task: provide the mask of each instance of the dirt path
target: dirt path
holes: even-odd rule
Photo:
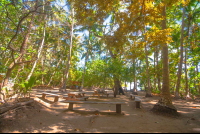
[[[200,102],[190,101],[186,102],[185,100],[173,100],[173,103],[180,113],[180,117],[168,117],[161,115],[157,115],[151,112],[150,110],[156,103],[159,98],[156,96],[148,98],[144,98],[145,92],[139,92],[139,96],[141,96],[142,100],[142,105],[141,109],[135,109],[135,102],[129,99],[128,95],[120,95],[115,98],[113,96],[105,97],[98,99],[98,97],[89,97],[89,101],[125,101],[129,103],[126,105],[122,105],[122,110],[123,114],[119,115],[115,113],[115,105],[95,104],[79,104],[75,105],[73,111],[68,111],[66,106],[61,105],[61,103],[57,103],[53,108],[49,108],[40,103],[36,101],[30,106],[25,106],[8,112],[0,116],[0,132],[10,132],[32,132],[30,133],[39,132],[46,132],[50,133],[57,132],[84,133],[91,133],[89,132],[98,133],[120,133],[125,132],[129,133],[148,132],[187,133],[200,133]],[[86,96],[91,96],[92,91],[86,91]],[[41,96],[40,92],[35,91],[36,95]],[[51,100],[54,98],[48,97],[46,98]]]

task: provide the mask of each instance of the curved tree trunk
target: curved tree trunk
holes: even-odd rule
[[[66,92],[66,86],[68,78],[70,64],[71,54],[72,45],[73,33],[73,27],[74,23],[73,25],[74,21],[74,9],[72,4],[72,22],[71,26],[72,24],[71,28],[71,32],[70,45],[69,53],[68,57],[67,66],[67,71],[66,69],[67,73],[66,71],[66,76],[63,86],[63,88]]]
[[[183,38],[184,34],[183,36],[184,29],[184,25],[185,11],[185,7],[183,7],[183,11],[182,22],[181,37],[181,48],[180,55],[181,53],[180,58],[180,59],[178,71],[177,78],[178,76],[176,88],[175,98],[180,98],[179,94],[179,90],[181,77],[182,71],[183,57],[183,40],[184,36]]]
[[[45,22],[44,25],[43,34],[43,38],[39,49],[38,52],[37,58],[34,63],[31,71],[26,80],[27,82],[29,80],[33,73],[37,63],[39,59],[40,55],[42,51],[43,45],[44,47],[45,33],[46,27],[46,23],[47,13],[44,18]]]
[[[16,66],[21,64],[21,62],[19,63],[16,62],[21,59],[22,59],[25,52],[25,48],[26,48],[29,36],[30,33],[32,28],[33,22],[34,21],[36,12],[33,12],[31,20],[29,25],[28,30],[25,36],[22,44],[20,50],[20,54],[16,59],[12,59],[14,60],[9,66],[7,70],[6,76],[4,80],[3,87],[7,85],[8,81],[9,78],[12,72],[12,71]],[[38,0],[36,2],[35,9],[36,11],[37,7]],[[13,49],[12,51],[12,56],[13,54]]]

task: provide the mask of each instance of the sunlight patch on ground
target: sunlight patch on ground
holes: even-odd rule
[[[199,132],[200,134],[200,128],[193,128],[192,130],[196,132]]]

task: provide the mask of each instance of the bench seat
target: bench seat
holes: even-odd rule
[[[69,110],[73,110],[73,104],[115,104],[116,106],[116,113],[121,113],[121,105],[125,105],[127,103],[125,102],[103,102],[89,101],[73,101],[67,100],[69,101],[64,101],[65,103],[69,103],[69,107],[68,108]]]
[[[135,99],[136,104],[136,108],[140,108],[141,100],[142,99],[138,96],[136,96]]]
[[[138,95],[130,94],[130,99],[136,100],[135,99],[135,97]]]

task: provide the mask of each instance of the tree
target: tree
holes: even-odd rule
[[[165,43],[164,42],[162,50],[163,54],[163,82],[161,94],[161,97],[156,105],[155,104],[152,110],[155,111],[162,111],[166,112],[175,113],[177,112],[177,110],[172,103],[171,96],[170,96],[169,79],[169,64],[168,49],[168,45],[169,44]],[[163,8],[163,10],[162,15],[164,16],[164,20],[162,20],[162,25],[161,23],[162,29],[163,30],[165,30],[167,28],[166,23],[166,4]]]

